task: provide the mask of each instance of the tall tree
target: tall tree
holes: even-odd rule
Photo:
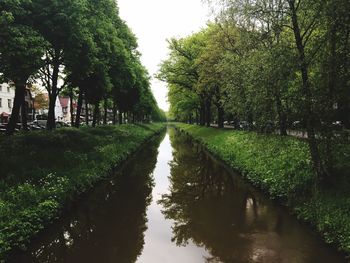
[[[0,3],[0,29],[0,71],[4,80],[13,82],[16,88],[14,102],[10,120],[6,132],[9,135],[13,134],[18,120],[21,107],[22,107],[22,118],[23,128],[26,129],[26,111],[24,102],[26,86],[30,77],[32,77],[43,64],[42,58],[44,49],[47,44],[38,31],[33,28],[32,14],[30,10],[32,6],[31,1],[6,1]]]
[[[294,37],[293,42],[293,48],[297,55],[297,64],[300,77],[300,96],[302,100],[300,112],[303,120],[305,124],[308,137],[308,142],[315,171],[317,177],[315,181],[319,181],[327,172],[322,162],[316,138],[316,127],[320,121],[315,108],[315,103],[317,96],[315,89],[314,83],[310,77],[310,73],[316,56],[325,42],[326,36],[320,32],[320,27],[322,20],[322,14],[326,5],[326,1],[300,0],[267,0],[249,1],[232,0],[228,1],[220,1],[224,3],[225,12],[231,19],[232,23],[236,23],[241,27],[246,29],[251,32],[258,32],[263,34],[268,34],[273,44],[277,41],[282,31],[292,33]],[[274,31],[274,34],[269,33]]]
[[[204,32],[200,32],[186,38],[180,39],[171,39],[169,42],[170,55],[168,59],[163,62],[160,67],[159,73],[157,74],[157,78],[168,83],[168,84],[175,85],[180,88],[189,90],[197,94],[200,101],[199,112],[200,125],[210,125],[211,105],[212,95],[207,89],[203,89],[198,85],[199,75],[198,63],[196,61],[200,55],[202,50],[205,45],[205,37]]]
[[[81,31],[79,27],[84,26],[84,10],[86,7],[86,2],[83,0],[76,1],[66,0],[34,0],[32,9],[33,17],[36,20],[34,25],[49,44],[45,53],[45,65],[40,72],[42,80],[49,94],[50,99],[48,117],[47,128],[50,130],[56,127],[55,108],[57,97],[66,84],[62,82],[66,55],[70,52],[78,52],[74,49],[76,38],[76,33]]]

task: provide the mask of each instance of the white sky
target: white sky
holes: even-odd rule
[[[168,52],[166,39],[173,37],[183,37],[197,31],[206,25],[209,12],[205,4],[201,4],[201,0],[117,0],[121,18],[126,21],[128,25],[138,38],[139,49],[142,54],[142,62],[146,67],[152,77],[158,71],[158,66],[162,60],[166,59]],[[166,84],[159,81],[154,78],[152,80],[152,89],[160,108],[167,111],[169,107],[166,96],[167,92]]]

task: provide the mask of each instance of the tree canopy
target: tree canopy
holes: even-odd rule
[[[260,132],[278,132],[282,135],[287,135],[288,130],[305,130],[315,170],[319,181],[326,177],[332,170],[332,154],[322,154],[325,147],[320,146],[320,139],[330,145],[339,138],[340,133],[335,130],[340,127],[350,129],[349,44],[350,22],[349,18],[350,6],[346,1],[282,0],[273,0],[243,1],[237,0],[223,1],[208,1],[217,12],[215,22],[209,24],[201,31],[184,38],[169,40],[170,55],[160,66],[158,78],[167,82],[169,89],[170,115],[176,120],[190,122],[195,121],[201,125],[215,123],[222,128],[226,120],[237,128],[255,129]]]
[[[147,70],[141,65],[136,38],[125,22],[120,18],[117,3],[112,0],[83,0],[75,1],[41,0],[25,1],[4,0],[0,2],[0,24],[1,28],[0,37],[0,71],[4,80],[13,82],[16,87],[15,105],[8,131],[9,134],[13,133],[14,125],[18,120],[19,110],[23,102],[23,90],[30,79],[39,79],[47,90],[49,97],[48,129],[55,129],[55,104],[58,96],[64,90],[69,90],[72,98],[78,98],[78,105],[75,124],[79,128],[82,113],[83,101],[85,101],[87,108],[94,107],[93,125],[100,121],[102,101],[105,108],[105,116],[110,109],[130,119],[149,120],[154,113],[160,111],[152,94]],[[132,119],[131,115],[138,116]]]

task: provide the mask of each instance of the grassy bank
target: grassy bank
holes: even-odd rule
[[[212,153],[217,156],[234,169],[239,171],[252,183],[270,194],[272,198],[277,198],[286,204],[302,219],[312,224],[323,236],[327,242],[334,244],[350,256],[350,180],[349,176],[350,150],[349,145],[338,145],[336,150],[334,182],[320,187],[317,193],[312,193],[313,181],[313,175],[311,164],[311,159],[306,142],[292,137],[283,137],[275,135],[261,135],[251,132],[245,132],[202,127],[184,124],[175,124],[178,128],[187,133],[199,141]]]
[[[0,262],[6,255],[12,248],[24,247],[34,235],[59,216],[64,207],[81,193],[91,188],[99,180],[110,173],[113,167],[118,165],[134,152],[149,138],[164,128],[164,124],[150,124],[148,125],[130,125],[75,129],[62,129],[52,132],[43,131],[24,134],[18,134],[12,137],[0,137],[0,165],[1,169],[0,178]]]

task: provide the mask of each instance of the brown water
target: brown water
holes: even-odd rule
[[[158,263],[235,262],[290,262],[294,263],[325,262],[329,263],[346,262],[341,256],[324,244],[312,231],[292,217],[282,208],[267,199],[242,181],[240,177],[229,172],[218,162],[205,153],[200,146],[192,143],[189,139],[170,128],[166,134],[153,141],[133,158],[108,181],[100,184],[94,191],[80,201],[60,220],[35,239],[27,252],[12,255],[10,262],[124,262]]]

